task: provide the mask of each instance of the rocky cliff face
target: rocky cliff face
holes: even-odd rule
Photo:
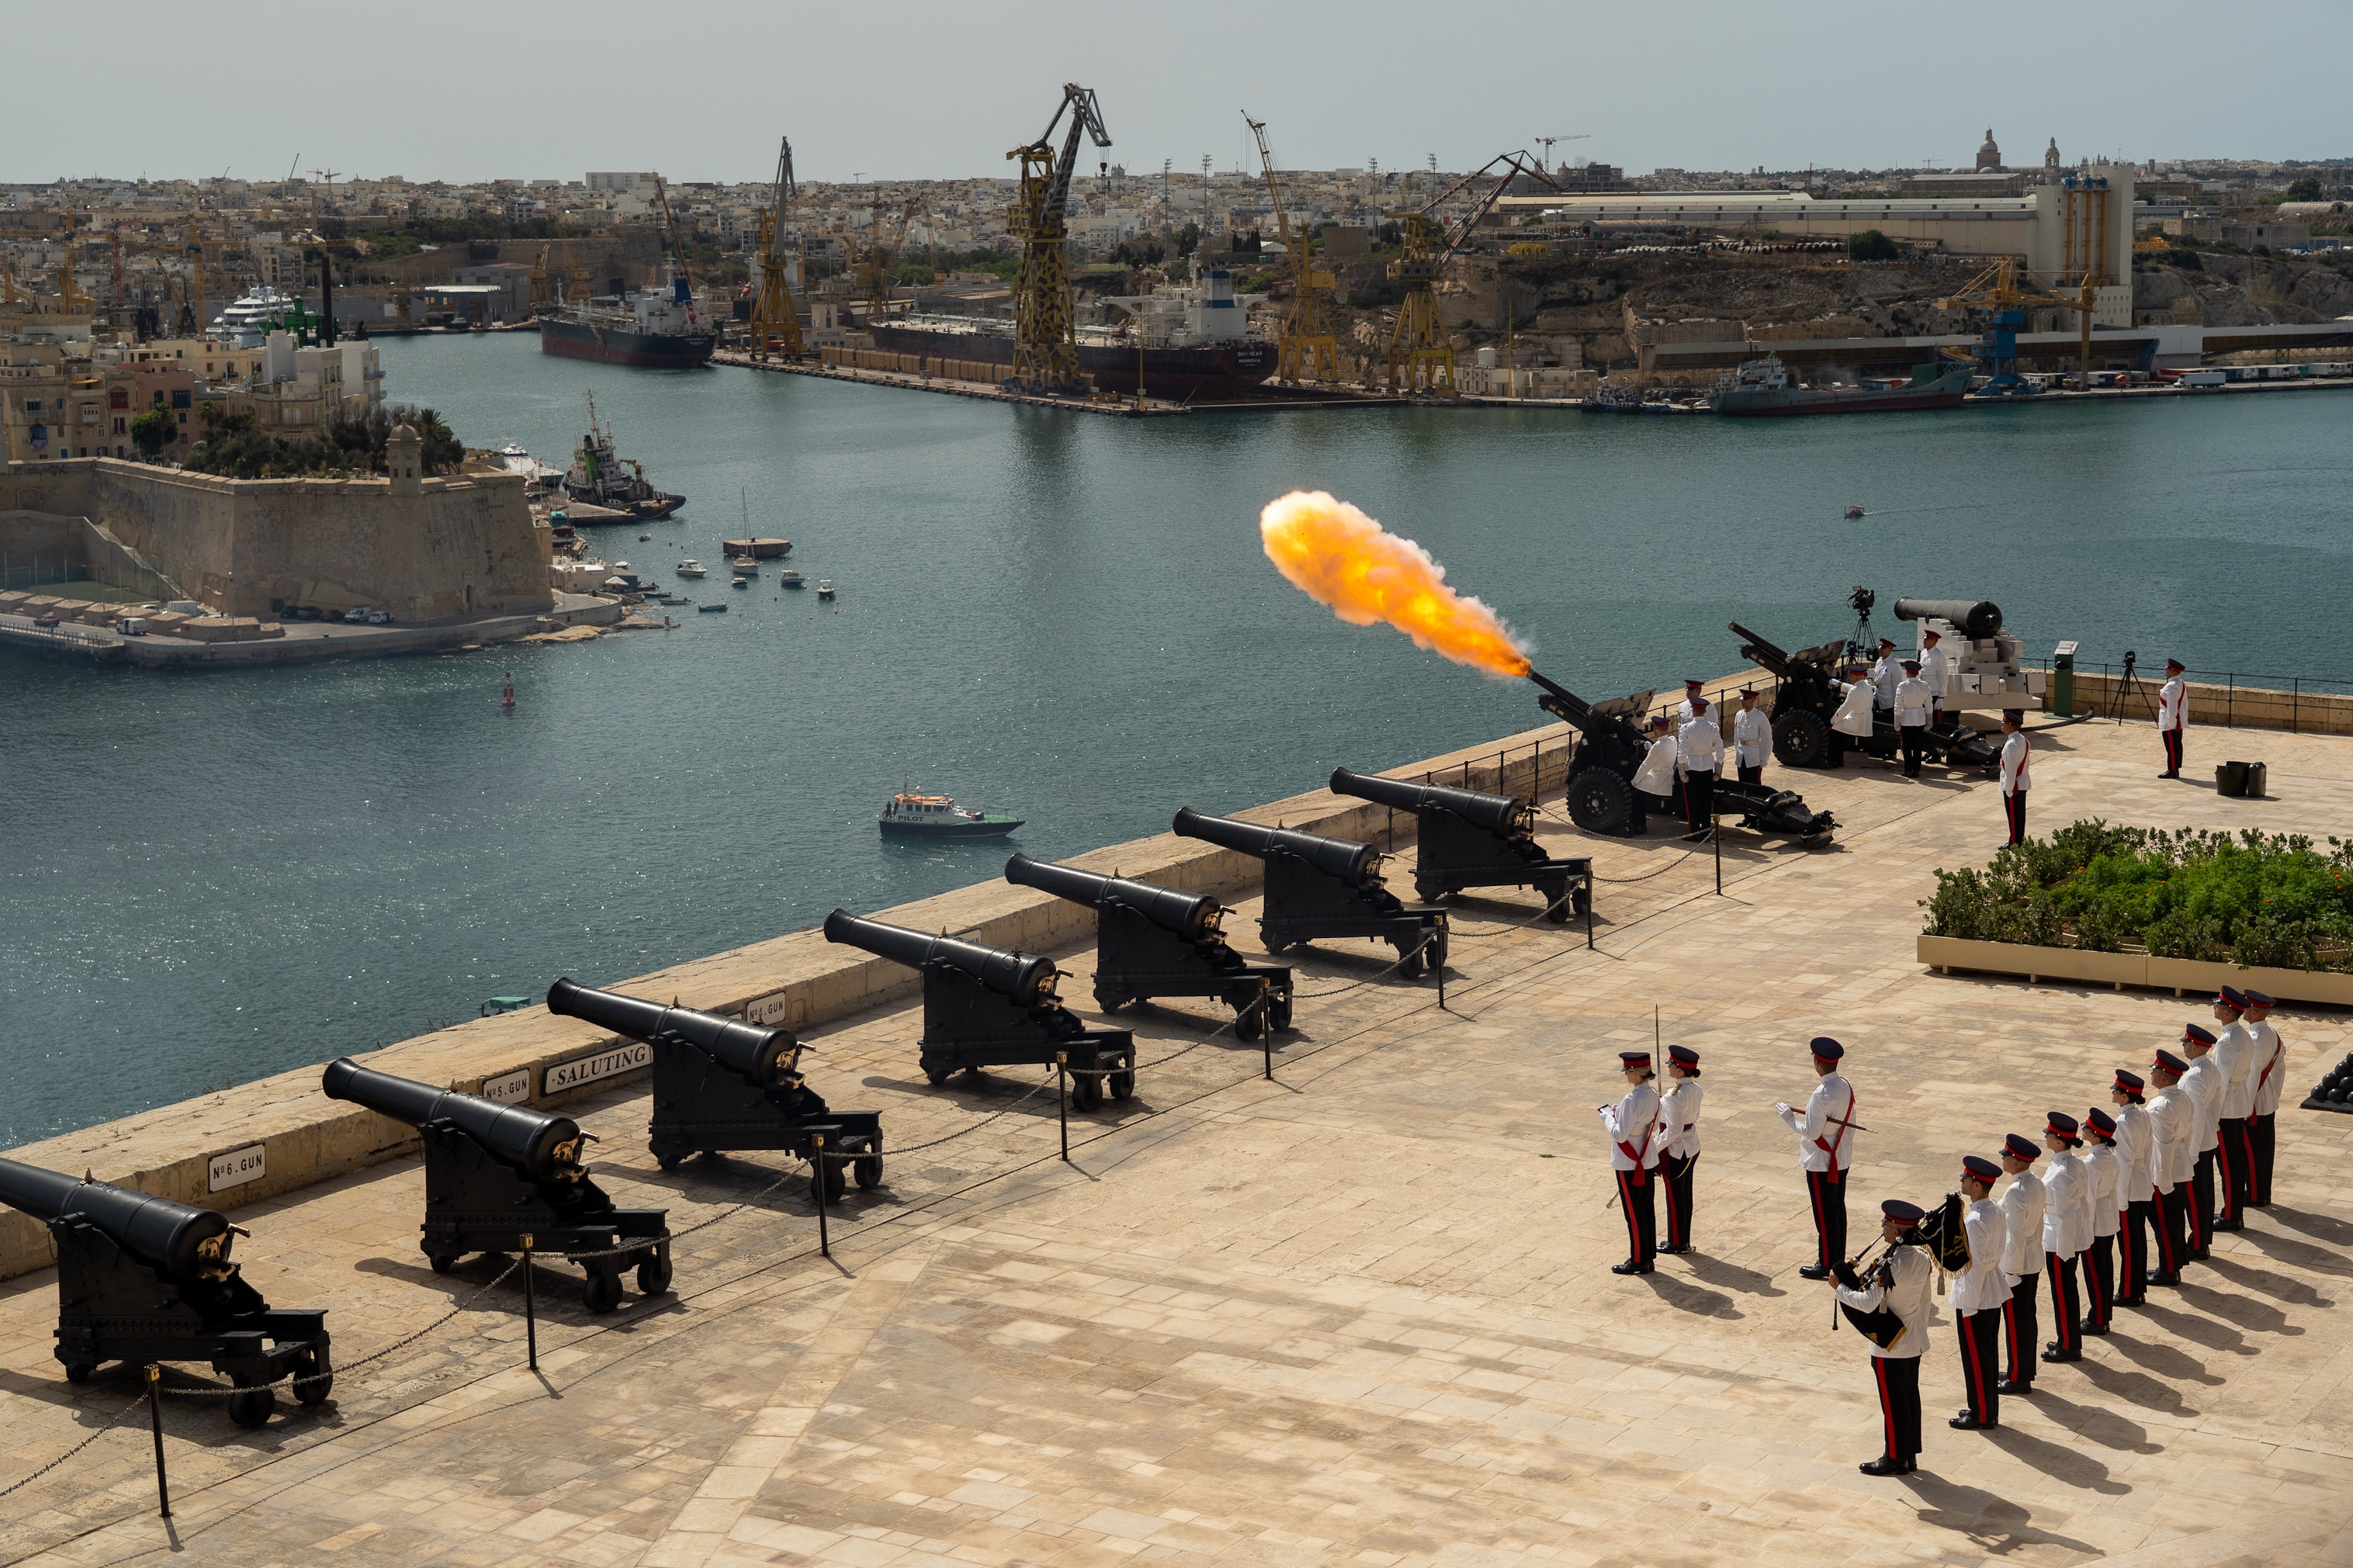
[[[2213,326],[2227,326],[2325,321],[2353,314],[2353,263],[2298,258],[2173,252],[2143,255],[2136,259],[2134,307],[2137,322],[2176,321]]]

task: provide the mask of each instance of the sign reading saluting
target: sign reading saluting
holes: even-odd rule
[[[551,1066],[544,1071],[544,1093],[551,1095],[571,1089],[627,1072],[651,1067],[651,1049],[645,1042],[630,1041],[592,1055]]]

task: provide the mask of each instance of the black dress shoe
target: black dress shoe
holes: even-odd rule
[[[1900,1460],[1891,1456],[1883,1456],[1879,1458],[1861,1464],[1858,1468],[1861,1473],[1875,1477],[1892,1477],[1906,1473],[1911,1468],[1907,1462]]]
[[[2079,1333],[2085,1336],[2094,1337],[2106,1336],[2110,1331],[2109,1326],[2103,1324],[2086,1324],[2079,1325]]]
[[[1831,1270],[1826,1266],[1817,1264],[1803,1266],[1797,1271],[1801,1278],[1813,1280],[1823,1280],[1831,1278]]]
[[[1998,1429],[1999,1421],[1981,1421],[1972,1414],[1964,1411],[1948,1421],[1948,1426],[1955,1429],[1967,1431]]]
[[[2178,1287],[2180,1281],[2179,1273],[2156,1270],[2149,1270],[2145,1277],[2147,1283],[2153,1285]],[[2144,1303],[2137,1299],[2133,1304],[2139,1305]]]
[[[1660,1245],[1654,1251],[1661,1255],[1680,1256],[1690,1251],[1689,1244],[1680,1245]]]
[[[1646,1275],[1653,1272],[1653,1265],[1633,1259],[1629,1259],[1610,1267],[1610,1272],[1620,1275]]]
[[[2079,1362],[2084,1358],[2081,1350],[2063,1350],[2054,1342],[2047,1346],[2041,1354],[2041,1359],[2046,1363],[2055,1363]]]
[[[2243,1220],[2221,1221],[2217,1220],[2211,1228],[2215,1232],[2220,1233],[2238,1232],[2243,1229]]]
[[[2015,1396],[2024,1396],[2031,1394],[2031,1382],[2022,1384],[2011,1379],[2003,1379],[1996,1384],[1996,1392],[2000,1394]]]

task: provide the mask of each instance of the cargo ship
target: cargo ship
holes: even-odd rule
[[[1854,386],[1803,387],[1794,385],[1778,354],[1746,362],[1720,379],[1707,400],[1714,414],[1729,416],[1770,416],[1881,412],[1957,407],[1962,404],[1974,372],[1972,365],[1929,363],[1914,367],[1909,383],[1881,382]]]
[[[668,286],[541,307],[539,321],[542,353],[614,364],[693,369],[706,363],[719,341],[707,311],[693,296],[686,278],[674,275]]]
[[[1080,365],[1099,391],[1134,395],[1140,365],[1145,395],[1176,401],[1245,397],[1276,370],[1279,345],[1247,334],[1248,308],[1264,296],[1236,296],[1225,268],[1210,268],[1190,285],[1166,285],[1145,296],[1113,298],[1106,302],[1125,308],[1129,320],[1118,325],[1081,325],[1074,330]],[[871,321],[868,328],[877,350],[1009,366],[1014,361],[1015,324],[1009,321],[943,315],[905,315]]]

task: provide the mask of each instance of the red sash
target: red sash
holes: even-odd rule
[[[1637,1185],[1646,1184],[1650,1172],[1643,1162],[1657,1129],[1656,1111],[1639,1148],[1620,1139],[1615,1141],[1617,1148],[1633,1163],[1632,1182]]]
[[[1838,1122],[1838,1132],[1832,1141],[1826,1142],[1818,1136],[1813,1141],[1816,1147],[1821,1149],[1830,1156],[1826,1169],[1826,1180],[1833,1184],[1841,1182],[1843,1173],[1838,1163],[1838,1150],[1852,1122],[1856,1099],[1850,1088],[1850,1103],[1844,1115]]]
[[[2278,1037],[2271,1058],[2266,1063],[2254,1086],[2258,1094],[2271,1074],[2279,1064],[2284,1056],[2284,1042],[2283,1037]]]

